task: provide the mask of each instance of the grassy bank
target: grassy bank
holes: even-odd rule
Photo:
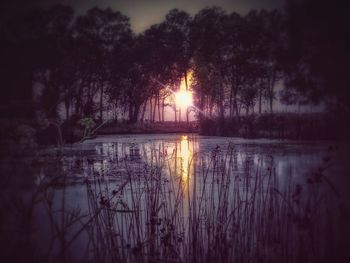
[[[206,119],[200,122],[200,133],[204,135],[221,136],[229,136],[253,138],[276,138],[285,139],[308,140],[348,140],[350,136],[350,126],[349,122],[350,116],[345,114],[315,113],[306,113],[302,114],[290,113],[278,113],[274,114],[269,114],[242,116],[224,120],[214,119]]]
[[[1,138],[0,143],[3,149],[11,150],[16,149],[21,153],[24,151],[40,145],[62,145],[66,143],[80,142],[84,139],[99,135],[116,134],[140,134],[173,133],[198,133],[209,136],[227,136],[249,138],[270,138],[304,140],[348,140],[350,136],[350,126],[349,122],[350,118],[349,114],[311,113],[298,114],[292,113],[278,113],[274,114],[269,114],[242,116],[224,120],[214,119],[205,119],[199,122],[191,122],[188,124],[185,122],[178,123],[172,122],[138,123],[132,124],[116,122],[107,122],[101,125],[96,121],[88,134],[78,119],[67,121],[60,121],[48,120],[44,123],[40,123],[34,119],[1,119],[0,124],[2,128],[0,132]]]

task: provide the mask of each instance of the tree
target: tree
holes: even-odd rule
[[[151,26],[142,36],[141,40],[147,54],[148,54],[147,59],[144,64],[147,67],[150,80],[148,89],[149,95],[148,99],[150,106],[150,120],[154,122],[156,115],[156,111],[158,108],[158,119],[161,120],[161,99],[163,103],[164,108],[164,100],[167,95],[168,97],[168,92],[160,92],[164,89],[164,85],[171,87],[176,81],[176,77],[174,69],[175,57],[173,48],[169,40],[169,33],[164,22],[160,24]]]
[[[84,114],[88,116],[93,114],[94,96],[99,90],[99,116],[101,122],[103,118],[104,94],[106,89],[111,83],[111,73],[110,68],[112,53],[116,54],[119,49],[123,46],[124,41],[129,41],[131,34],[129,19],[118,11],[114,11],[108,8],[103,10],[96,7],[87,11],[86,15],[78,17],[75,26],[75,37],[81,48],[80,64],[81,80],[81,85],[88,87],[85,93],[86,99],[84,107]],[[78,96],[82,96],[80,91]],[[80,98],[77,98],[79,104]]]
[[[349,81],[350,57],[349,47],[350,41],[347,37],[350,34],[348,10],[346,1],[340,0],[334,2],[330,5],[325,1],[306,0],[302,1],[289,0],[286,5],[287,33],[288,40],[287,47],[283,61],[284,71],[286,74],[286,85],[288,89],[292,89],[307,98],[309,102],[316,102],[325,101],[331,108],[348,112],[350,103]]]
[[[227,18],[227,16],[223,10],[217,7],[202,9],[194,18],[191,36],[191,40],[194,46],[194,74],[197,81],[197,94],[200,94],[200,99],[197,106],[200,110],[200,120],[205,108],[209,108],[209,114],[211,117],[213,106],[216,105],[219,109],[219,115],[222,120],[224,117],[224,98],[225,100],[224,77],[225,59],[223,46],[225,38],[224,28],[223,26],[224,22]]]
[[[148,53],[148,47],[144,43],[144,37],[141,35],[134,38],[131,47],[124,52],[120,59],[122,67],[119,72],[120,75],[119,82],[121,86],[121,105],[123,106],[124,110],[128,112],[128,119],[129,123],[134,123],[138,121],[139,116],[142,105],[146,102],[150,95],[149,89],[151,82],[149,60],[150,53]]]
[[[166,43],[167,47],[172,55],[172,80],[184,78],[185,80],[186,90],[189,90],[189,84],[188,75],[190,68],[190,63],[193,51],[193,47],[190,41],[190,33],[192,20],[190,16],[185,12],[173,9],[166,16],[166,18],[163,24],[166,34]],[[187,108],[186,116],[187,124],[189,120],[189,112]],[[179,118],[181,121],[181,112]]]
[[[272,114],[273,108],[273,101],[275,98],[275,93],[274,89],[276,81],[281,77],[280,67],[278,61],[281,51],[283,43],[283,36],[284,22],[281,15],[277,10],[269,11],[263,9],[259,11],[251,10],[245,17],[246,24],[245,31],[245,44],[244,46],[247,53],[245,60],[245,64],[249,64],[244,75],[255,79],[249,81],[254,82],[258,91],[259,113],[262,113],[262,99],[268,99],[270,111]]]
[[[33,82],[42,80],[35,77],[45,75],[45,84],[48,84],[45,91],[47,98],[46,105],[42,105],[45,109],[50,109],[49,116],[56,116],[57,112],[55,107],[59,94],[53,82],[54,74],[44,74],[44,72],[55,71],[61,60],[62,54],[66,48],[68,28],[73,17],[73,11],[71,7],[60,5],[56,5],[47,10],[40,9],[36,9],[19,17],[13,17],[12,19],[5,21],[1,28],[1,34],[3,38],[1,50],[2,52],[1,79],[7,88],[9,97],[5,93],[3,98],[11,97],[13,99],[24,99],[27,101],[20,104],[32,105],[30,109],[23,110],[26,112],[34,112],[32,101],[33,96],[32,89]],[[22,108],[17,105],[18,109]]]
[[[231,13],[225,23],[225,31],[226,39],[225,37],[226,64],[223,65],[228,69],[225,73],[226,78],[229,89],[229,100],[230,116],[231,118],[234,114],[239,115],[239,96],[243,88],[248,86],[246,83],[249,79],[252,83],[251,78],[256,75],[247,75],[252,73],[250,65],[253,61],[254,64],[256,60],[252,60],[253,53],[251,51],[251,47],[257,37],[251,33],[249,22],[247,24],[246,18],[236,13]]]

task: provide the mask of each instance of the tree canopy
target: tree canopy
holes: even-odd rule
[[[131,31],[129,18],[118,11],[96,7],[79,16],[75,16],[73,8],[59,4],[48,9],[38,9],[17,17],[1,20],[0,31],[2,38],[0,50],[1,54],[1,67],[0,78],[2,89],[2,102],[6,104],[20,100],[22,104],[33,100],[33,96],[39,96],[35,103],[30,102],[25,113],[31,114],[38,108],[50,118],[57,118],[63,103],[66,119],[92,117],[102,121],[106,112],[113,111],[116,119],[136,122],[144,119],[146,108],[150,110],[150,120],[164,120],[164,107],[169,106],[167,99],[178,87],[181,80],[186,79],[186,89],[193,90],[199,118],[215,116],[222,118],[249,114],[258,108],[258,113],[262,113],[262,104],[268,105],[269,112],[273,112],[273,102],[279,95],[284,103],[325,103],[332,109],[349,110],[348,71],[350,67],[349,40],[343,36],[348,34],[346,10],[314,0],[302,1],[288,0],[284,11],[252,10],[246,14],[229,13],[218,7],[204,8],[192,17],[186,12],[175,9],[168,12],[163,22],[153,25],[138,36]],[[275,89],[278,80],[285,81],[284,89],[278,94]],[[43,88],[38,94],[33,94],[33,83],[40,83]],[[190,72],[193,77],[192,87],[187,79]],[[177,107],[173,105],[176,115]]]

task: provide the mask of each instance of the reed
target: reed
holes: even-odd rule
[[[332,207],[336,190],[323,173],[329,164],[327,160],[301,184],[294,181],[292,173],[277,175],[272,157],[262,157],[257,160],[248,154],[243,156],[231,144],[225,149],[217,148],[209,154],[199,153],[194,154],[185,166],[176,150],[170,155],[165,155],[161,149],[154,149],[148,164],[141,162],[137,163],[123,162],[127,174],[113,185],[103,177],[88,178],[85,183],[87,202],[87,210],[71,209],[66,203],[64,186],[61,195],[60,207],[53,205],[54,187],[58,178],[39,183],[36,191],[33,195],[33,205],[40,202],[40,210],[44,207],[50,224],[50,241],[45,251],[35,258],[39,261],[52,262],[70,262],[75,261],[92,262],[327,262],[331,259],[341,260],[337,255],[337,238],[339,234],[333,226],[338,219],[338,215]],[[74,250],[78,243],[81,250]]]

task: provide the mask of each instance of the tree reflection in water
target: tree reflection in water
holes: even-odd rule
[[[110,142],[91,141],[75,149],[67,149],[53,170],[49,170],[48,162],[43,162],[38,172],[37,191],[33,191],[40,202],[36,203],[41,228],[40,247],[43,252],[35,256],[41,262],[44,254],[51,259],[58,257],[71,260],[93,259],[98,262],[142,262],[146,261],[205,262],[282,262],[323,262],[334,257],[337,247],[345,244],[336,230],[329,228],[329,222],[341,222],[331,192],[320,180],[320,172],[326,172],[321,156],[312,152],[302,155],[293,149],[270,144],[264,148],[255,144],[228,144],[225,140],[221,145],[211,144],[209,148],[197,136],[171,136],[165,140],[159,139],[137,141],[129,140]],[[57,186],[57,178],[65,178]],[[86,251],[83,257],[79,251]]]

